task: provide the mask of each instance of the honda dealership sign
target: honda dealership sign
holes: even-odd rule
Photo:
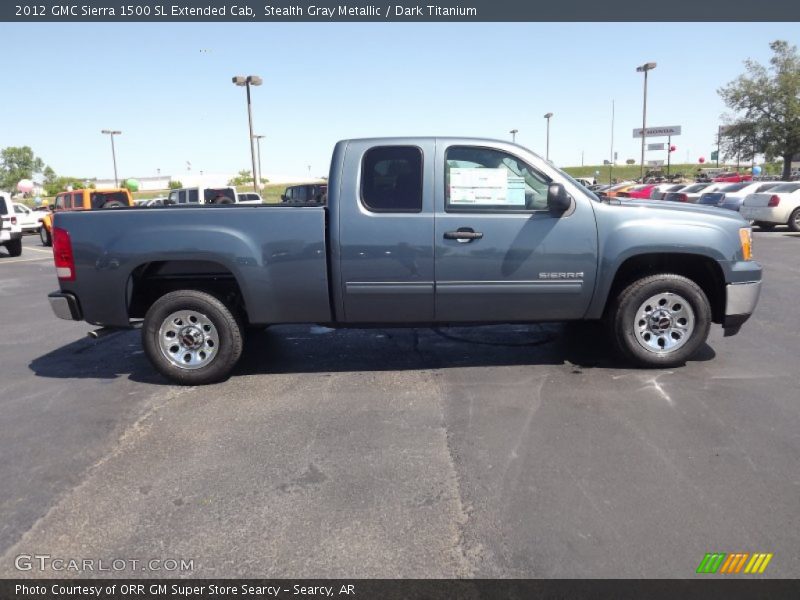
[[[681,134],[681,126],[666,126],[662,127],[648,127],[646,131],[646,137],[661,137],[676,136]],[[633,129],[633,138],[642,138],[642,128]]]

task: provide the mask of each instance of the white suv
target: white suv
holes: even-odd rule
[[[229,204],[238,203],[237,193],[235,188],[231,186],[208,188],[202,186],[176,189],[169,192],[168,198],[165,204],[170,205],[197,204]]]
[[[21,256],[22,250],[22,232],[15,213],[13,203],[9,194],[0,191],[0,245],[4,246],[12,257]]]

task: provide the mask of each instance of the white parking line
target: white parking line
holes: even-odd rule
[[[32,251],[45,253],[49,255],[52,255],[52,250],[50,249],[38,248],[34,247],[24,246],[24,250],[27,251]]]
[[[47,260],[47,257],[38,257],[40,258],[20,259],[5,259],[7,260],[0,259],[0,265],[18,263],[25,262],[42,261]]]

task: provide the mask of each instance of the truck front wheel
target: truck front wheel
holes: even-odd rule
[[[637,280],[624,289],[612,306],[609,316],[614,342],[623,355],[639,366],[661,368],[681,365],[694,354],[707,339],[711,321],[711,311],[709,302],[703,290],[690,279],[676,274],[659,274]]]
[[[147,312],[143,324],[142,337],[145,353],[153,365],[162,375],[181,385],[202,385],[221,381],[229,375],[240,357],[243,343],[240,325],[229,309],[217,298],[207,293],[195,290],[179,290],[164,295],[155,302]]]
[[[41,241],[43,246],[48,247],[52,245],[52,240],[50,232],[43,224],[39,231]]]

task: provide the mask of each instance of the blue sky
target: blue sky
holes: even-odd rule
[[[5,47],[17,49],[7,66],[0,122],[0,146],[28,145],[61,175],[109,177],[113,174],[108,137],[99,133],[104,127],[123,130],[116,147],[121,177],[182,173],[188,160],[196,171],[231,172],[250,166],[244,90],[230,83],[233,74],[262,75],[265,84],[253,92],[255,131],[268,137],[262,141],[263,172],[287,175],[326,174],[330,152],[337,139],[385,135],[467,135],[509,138],[508,130],[518,128],[518,142],[544,155],[546,112],[553,111],[550,157],[561,166],[580,165],[583,150],[586,164],[599,163],[609,155],[612,99],[616,102],[615,148],[621,160],[640,156],[631,130],[641,126],[642,76],[634,68],[647,60],[659,63],[649,78],[648,125],[682,125],[683,135],[672,140],[678,147],[674,160],[709,158],[723,106],[715,90],[741,73],[746,57],[767,62],[771,39],[798,40],[797,24],[663,24],[659,23],[605,24],[518,23],[500,24],[412,24],[408,23],[204,24],[3,24],[0,31]]]

